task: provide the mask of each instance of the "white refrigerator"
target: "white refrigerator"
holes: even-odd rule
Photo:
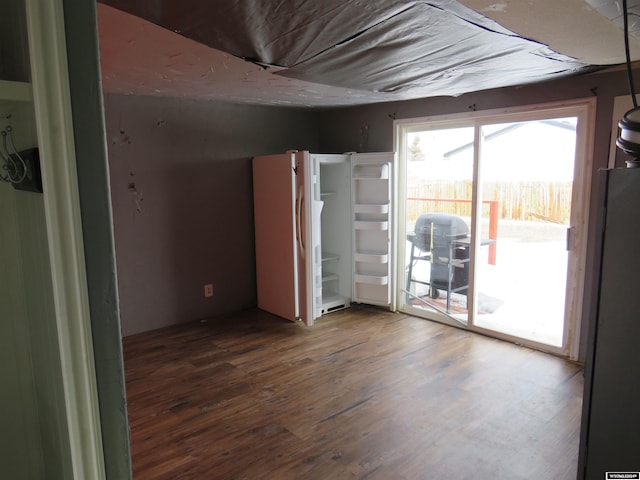
[[[292,321],[302,321],[308,325],[324,314],[349,307],[352,302],[376,305],[396,310],[394,273],[396,243],[395,238],[395,157],[393,153],[343,154],[314,154],[307,151],[291,151],[284,154],[253,157],[254,220],[255,226],[257,298],[259,308]]]

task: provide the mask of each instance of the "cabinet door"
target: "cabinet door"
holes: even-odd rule
[[[395,217],[394,213],[395,201],[394,172],[395,162],[393,153],[377,153],[373,154],[353,154],[351,160],[352,204],[353,228],[353,302],[385,306],[395,309],[395,300],[393,275],[394,251],[395,253],[394,228]]]

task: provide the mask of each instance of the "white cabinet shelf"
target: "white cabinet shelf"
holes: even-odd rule
[[[30,102],[33,100],[31,84],[24,82],[19,82],[4,80],[0,80],[0,101]]]
[[[385,221],[370,221],[355,221],[354,226],[356,230],[374,230],[381,231],[388,230],[389,226],[389,222]]]
[[[356,273],[354,276],[355,283],[367,284],[372,285],[388,285],[388,275],[359,274]]]
[[[386,253],[362,252],[356,252],[354,255],[354,261],[364,263],[374,263],[381,264],[388,263],[389,255]]]
[[[322,262],[332,262],[339,261],[340,257],[339,255],[332,253],[326,252],[322,252]]]
[[[336,274],[328,272],[324,272],[323,270],[322,275],[322,282],[328,282],[332,281],[339,280],[339,276]]]
[[[389,166],[386,164],[374,164],[372,165],[362,164],[360,165],[354,166],[353,173],[353,180],[383,179],[389,179]]]
[[[354,205],[354,213],[359,214],[388,214],[389,210],[389,203],[383,204],[358,204]]]

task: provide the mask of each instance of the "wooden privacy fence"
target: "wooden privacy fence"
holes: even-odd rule
[[[549,222],[568,225],[570,218],[572,186],[572,182],[488,182],[483,184],[483,202],[490,204],[497,201],[497,218],[501,220],[522,220],[538,222]],[[421,214],[426,212],[430,208],[440,212],[466,217],[471,216],[472,181],[448,182],[443,181],[437,182],[413,182],[409,181],[407,185],[407,198],[422,199],[444,199],[461,200],[457,202],[444,202],[436,206],[432,203],[427,205],[422,201],[407,201],[407,221],[411,223]],[[482,215],[488,215],[490,211],[484,210]]]
[[[498,237],[498,220],[525,220],[535,222],[549,222],[568,225],[570,217],[571,194],[572,182],[494,182],[483,184],[483,218],[488,215],[489,225],[488,239],[496,241]],[[463,217],[471,217],[471,196],[472,186],[471,182],[422,182],[418,184],[408,184],[407,195],[407,224],[414,224],[420,214],[432,211],[451,214]],[[489,263],[496,265],[497,245],[493,242],[489,247]]]

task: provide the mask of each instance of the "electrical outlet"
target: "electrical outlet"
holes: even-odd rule
[[[211,284],[205,284],[204,287],[204,296],[208,298],[213,296],[213,285]]]

